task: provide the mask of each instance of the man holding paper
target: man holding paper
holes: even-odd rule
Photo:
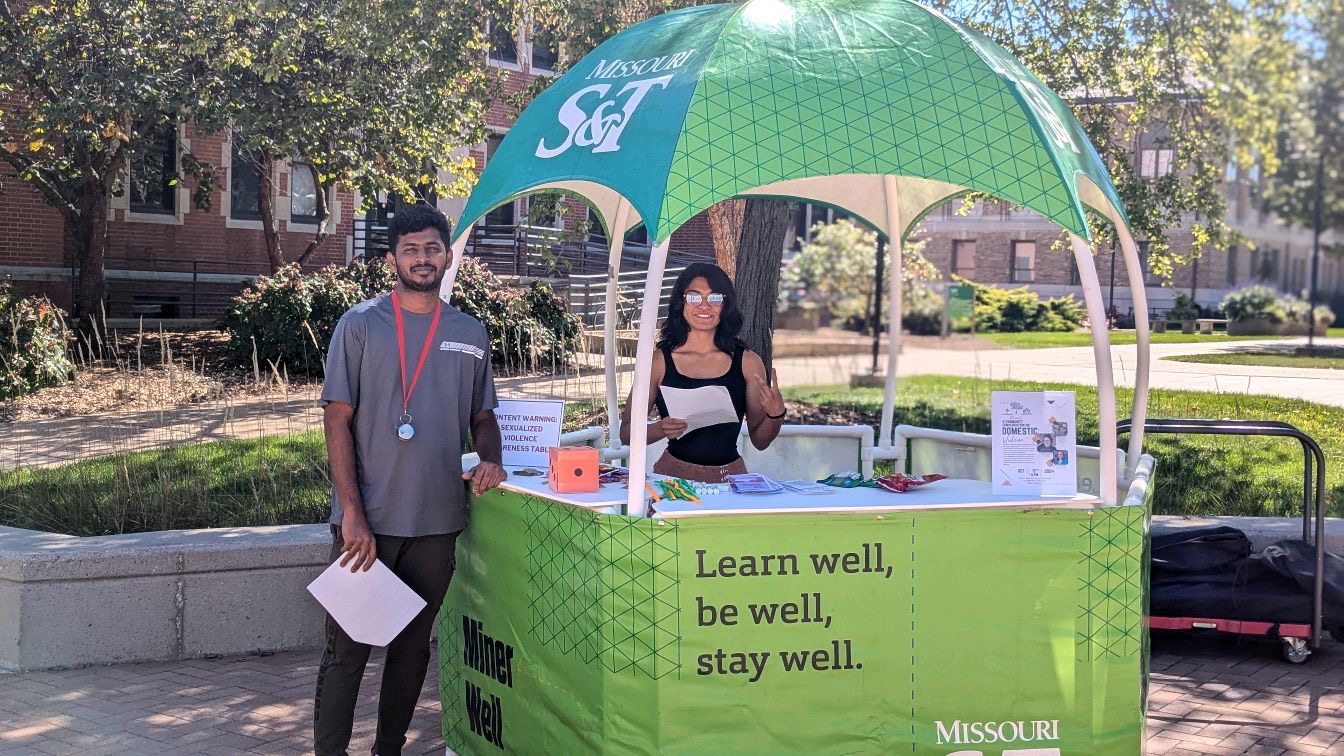
[[[398,275],[393,291],[357,305],[343,316],[332,337],[323,392],[325,437],[333,479],[332,558],[354,573],[368,570],[378,560],[427,603],[388,645],[380,693],[374,754],[399,754],[426,675],[431,627],[454,571],[456,537],[466,526],[467,484],[479,495],[504,480],[488,339],[481,323],[439,299],[440,284],[451,261],[449,224],[435,208],[417,204],[399,211],[390,223],[387,263]],[[346,754],[351,736],[356,699],[371,647],[356,641],[328,614],[325,648],[318,674],[314,711],[314,745],[317,756]],[[481,463],[464,473],[461,458],[469,431]]]
[[[680,274],[671,293],[668,316],[663,324],[652,365],[650,392],[644,412],[656,405],[661,419],[645,426],[649,444],[667,438],[669,447],[653,468],[656,473],[703,482],[722,483],[725,475],[745,473],[747,469],[736,447],[741,424],[745,416],[752,444],[762,451],[777,437],[787,412],[773,372],[767,381],[763,361],[736,337],[744,320],[736,305],[733,285],[723,270],[712,264],[693,263]],[[622,414],[621,439],[629,443],[632,396]]]

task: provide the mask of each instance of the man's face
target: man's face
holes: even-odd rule
[[[406,234],[398,238],[396,249],[387,253],[387,262],[396,272],[399,281],[406,290],[425,292],[437,291],[451,261],[451,253],[437,229],[431,228]]]

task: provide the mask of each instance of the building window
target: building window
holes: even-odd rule
[[[260,219],[260,180],[263,156],[260,150],[250,150],[235,138],[232,149],[229,181],[230,201],[230,217],[235,219],[254,220]]]
[[[1168,176],[1171,172],[1174,157],[1174,149],[1150,149],[1140,150],[1140,177],[1147,179],[1153,179]]]
[[[133,212],[164,213],[170,214],[176,212],[177,158],[177,127],[175,123],[170,123],[165,126],[163,133],[153,146],[132,160],[129,168],[130,186],[130,208]]]
[[[291,207],[291,222],[316,224],[320,221],[318,214],[318,194],[319,188],[314,167],[306,162],[294,161],[292,165],[289,184]]]
[[[1156,276],[1152,272],[1150,261],[1150,242],[1145,240],[1136,242],[1137,249],[1145,285],[1159,283]]]
[[[538,25],[534,25],[530,38],[531,59],[530,64],[533,71],[540,72],[547,72],[554,71],[558,62],[559,54],[558,45],[554,34]]]
[[[1226,275],[1226,285],[1230,288],[1236,285],[1238,278],[1237,271],[1239,252],[1239,247],[1233,245],[1227,252]]]
[[[1015,241],[1011,243],[1012,249],[1012,259],[1010,273],[1010,281],[1017,283],[1029,283],[1034,282],[1036,246],[1034,241]]]
[[[974,279],[976,267],[975,259],[976,253],[976,242],[972,240],[954,240],[952,251],[952,259],[950,268],[952,273],[967,279]]]
[[[493,208],[485,215],[483,223],[488,226],[515,226],[517,217],[516,201],[511,201]],[[491,134],[486,141],[486,155],[485,162],[487,166],[493,158],[503,140],[503,136],[498,134]]]
[[[1068,254],[1069,266],[1069,277],[1068,281],[1070,286],[1076,286],[1081,285],[1081,277],[1076,258],[1073,254]],[[1112,286],[1114,282],[1114,269],[1112,266]]]
[[[514,65],[518,65],[518,51],[515,36],[507,24],[491,21],[488,35],[489,49],[489,61]]]

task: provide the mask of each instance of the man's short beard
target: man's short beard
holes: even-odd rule
[[[440,288],[442,280],[447,270],[441,271],[438,276],[429,282],[425,283],[421,283],[413,278],[409,278],[398,271],[397,275],[400,285],[408,291],[425,292],[437,292]]]
[[[411,278],[407,278],[399,273],[395,280],[401,281],[402,288],[410,292],[437,292],[439,285],[444,281],[444,277],[440,276],[432,281],[422,282],[416,281]]]

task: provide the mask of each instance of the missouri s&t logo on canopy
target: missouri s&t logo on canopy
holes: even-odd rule
[[[692,49],[671,55],[634,61],[615,60],[610,62],[602,59],[588,76],[587,80],[620,79],[651,73],[674,71],[661,76],[628,81],[609,98],[610,93],[619,83],[596,83],[575,91],[561,106],[556,119],[568,132],[556,146],[548,145],[546,138],[539,139],[534,155],[539,158],[548,159],[563,154],[573,147],[590,148],[592,153],[617,152],[620,148],[620,138],[640,104],[653,88],[665,89],[672,80],[676,69],[682,67],[696,51]]]

